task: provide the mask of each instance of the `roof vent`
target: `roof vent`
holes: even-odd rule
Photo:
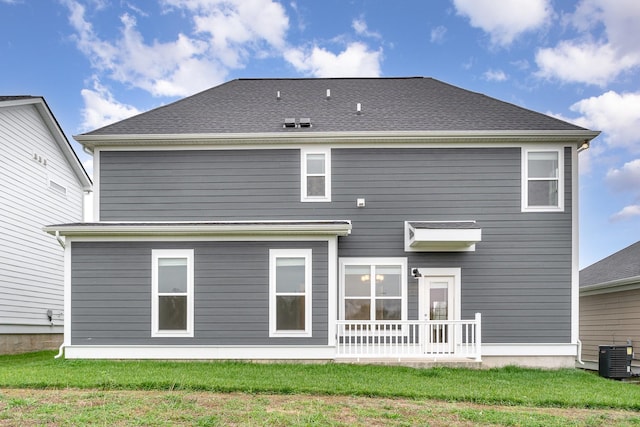
[[[331,97],[331,91],[332,90],[328,89],[326,91],[326,99],[330,99]]]
[[[285,118],[283,127],[286,128],[295,128],[296,126],[295,118]]]
[[[361,103],[357,103],[356,106],[356,112],[357,114],[361,114],[362,110],[362,106]]]
[[[311,126],[311,122],[310,118],[300,118],[299,121],[300,127],[303,128],[310,128]]]
[[[279,91],[277,91],[276,95],[276,99],[279,100],[281,99],[281,92]]]

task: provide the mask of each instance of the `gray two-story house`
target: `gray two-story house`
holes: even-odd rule
[[[579,153],[599,133],[429,78],[338,78],[334,79],[239,79],[75,138],[94,154],[95,222],[51,225],[45,230],[64,238],[66,262],[65,345],[68,358],[395,360],[477,360],[488,366],[511,364],[552,367],[573,366],[578,342],[577,178]]]

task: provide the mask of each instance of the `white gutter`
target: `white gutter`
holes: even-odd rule
[[[520,131],[516,130],[497,131],[493,130],[469,130],[467,131],[371,131],[349,132],[309,132],[301,131],[279,132],[239,133],[195,133],[173,134],[129,134],[97,135],[83,134],[74,136],[75,139],[89,149],[99,146],[138,145],[176,145],[247,144],[292,144],[304,142],[310,143],[363,143],[375,141],[386,142],[406,142],[410,141],[431,142],[457,142],[487,140],[495,140],[513,143],[513,139],[541,142],[565,142],[569,141],[581,144],[598,136],[601,132],[586,130],[554,131],[550,130],[535,131],[531,130]]]
[[[165,235],[180,236],[229,235],[280,235],[284,234],[307,235],[329,235],[346,236],[350,234],[352,227],[350,220],[342,220],[340,221],[271,221],[267,222],[253,221],[190,222],[138,222],[116,223],[111,222],[52,225],[45,227],[44,231],[50,234],[68,236],[134,236]]]
[[[601,283],[582,287],[580,289],[580,296],[587,296],[615,292],[630,290],[640,288],[640,276],[634,276],[632,277],[624,278]]]

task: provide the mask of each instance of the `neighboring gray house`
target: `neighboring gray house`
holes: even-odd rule
[[[406,360],[476,360],[487,366],[510,364],[551,367],[574,366],[578,343],[577,154],[599,133],[429,78],[338,78],[334,79],[239,79],[75,138],[94,154],[96,222],[52,225],[45,230],[64,236],[66,244],[66,312],[72,321],[65,324],[66,358]]]
[[[63,251],[56,238],[43,233],[42,227],[53,222],[69,222],[83,220],[83,193],[91,189],[91,182],[43,98],[31,96],[0,96],[0,233],[2,240],[0,247],[0,353],[13,353],[58,347],[62,342],[64,314],[63,309]]]
[[[636,357],[632,362],[632,366],[640,369],[640,358],[636,355],[640,354],[640,241],[629,246],[581,270],[580,275],[580,339],[582,343],[582,358],[588,369],[598,369],[598,362],[599,356],[598,349],[599,345],[627,345],[629,340],[633,346]]]

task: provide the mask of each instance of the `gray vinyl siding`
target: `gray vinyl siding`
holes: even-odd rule
[[[571,246],[572,242],[571,149],[565,148],[565,212],[521,213],[521,147],[497,148],[332,148],[332,203],[300,203],[300,150],[294,149],[127,152],[103,151],[100,155],[100,217],[102,221],[273,219],[351,219],[353,224],[352,235],[339,238],[339,257],[408,257],[408,267],[462,267],[462,319],[472,318],[476,311],[483,314],[483,340],[487,343],[569,343],[571,330]],[[482,229],[482,240],[474,253],[409,253],[404,251],[404,220],[447,221],[476,220]],[[417,318],[417,281],[409,276],[408,305],[409,318]],[[356,198],[366,198],[366,208],[356,208]]]
[[[176,345],[273,345],[286,344],[309,345],[326,345],[328,328],[327,241],[299,242],[237,242],[72,242],[72,320],[71,343],[75,345]],[[283,249],[302,248],[312,249],[312,338],[269,338],[269,249]],[[151,337],[151,249],[187,249],[194,249],[194,338]]]

